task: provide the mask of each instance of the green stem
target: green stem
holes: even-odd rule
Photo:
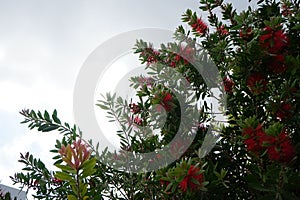
[[[77,170],[76,173],[76,184],[78,195],[78,200],[83,200],[83,198],[81,196],[80,185],[80,181],[79,170]]]

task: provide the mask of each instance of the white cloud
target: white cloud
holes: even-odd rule
[[[0,147],[0,153],[1,151],[0,158],[1,162],[0,164],[1,178],[0,176],[1,183],[7,185],[12,186],[12,182],[9,177],[10,176],[17,172],[20,172],[23,167],[26,167],[22,164],[17,162],[20,157],[20,153],[25,153],[29,151],[37,158],[41,158],[42,161],[46,164],[47,168],[54,169],[52,160],[53,154],[48,151],[54,148],[55,140],[58,136],[58,134],[52,133],[38,133],[35,131],[26,131],[26,133],[22,133],[17,137],[14,138],[5,144]]]

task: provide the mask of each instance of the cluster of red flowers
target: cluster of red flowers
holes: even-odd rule
[[[253,73],[255,74],[251,74],[247,79],[247,85],[252,93],[255,95],[258,95],[267,90],[267,82],[263,75],[259,73]]]
[[[143,120],[138,116],[137,115],[134,119],[134,123],[137,125],[141,126],[143,124]]]
[[[244,141],[245,145],[246,143],[247,150],[253,152],[257,154],[261,151],[263,150],[263,143],[267,140],[265,136],[267,135],[263,131],[261,123],[256,128],[250,127],[244,129],[242,135],[246,138]]]
[[[198,18],[194,21],[190,22],[190,24],[193,30],[199,34],[202,35],[206,33],[208,28],[208,27],[206,23],[201,20],[203,19]]]
[[[55,177],[52,179],[52,181],[53,183],[58,185],[62,184],[63,181]]]
[[[267,66],[269,70],[275,74],[280,74],[286,71],[287,69],[287,67],[285,63],[285,57],[281,54],[276,54],[278,55],[273,55],[271,56],[267,59],[266,60]]]
[[[259,41],[262,48],[266,51],[267,55],[266,59],[265,60],[263,64],[267,66],[269,70],[275,74],[280,74],[286,71],[287,69],[285,62],[286,47],[288,46],[289,42],[289,40],[287,36],[284,32],[283,30],[276,30],[268,26],[264,28],[264,33],[260,36]]]
[[[286,46],[287,48],[287,46],[289,42],[287,35],[282,31],[284,30],[275,30],[272,28],[268,26],[264,28],[264,34],[260,36],[259,40],[262,47],[266,49],[266,51],[267,51],[272,54],[277,54],[283,51]]]
[[[222,36],[225,36],[229,34],[229,33],[225,26],[223,25],[221,25],[221,26],[217,28],[218,33]]]
[[[272,142],[270,147],[268,147],[267,151],[270,159],[273,160],[282,162],[286,163],[290,161],[294,157],[295,153],[295,150],[286,132],[285,133],[284,131],[280,133],[278,137],[273,137],[271,138],[271,142]]]
[[[202,184],[204,181],[204,176],[202,172],[201,174],[201,169],[193,165],[191,165],[187,172],[186,176],[184,178],[179,184],[179,188],[184,192],[185,192],[189,189],[192,191],[198,190],[202,185]]]
[[[145,48],[143,51],[142,53],[141,51],[140,57],[144,58],[147,62],[147,65],[149,65],[158,61],[158,60],[160,53],[152,48],[148,47],[149,48]]]
[[[159,102],[160,106],[157,107],[157,109],[160,113],[162,110],[162,106],[168,113],[171,110],[173,98],[171,93],[167,92],[163,92],[162,95],[162,99],[160,103]]]
[[[170,58],[168,62],[171,67],[175,68],[178,64],[178,63],[183,62],[185,64],[189,64],[187,63],[193,62],[194,58],[195,50],[194,48],[188,45],[186,46],[182,46],[180,47],[180,51],[177,55],[177,53],[171,53],[171,54]]]
[[[141,87],[145,85],[148,87],[152,87],[153,83],[154,83],[154,79],[150,77],[140,77],[139,76],[138,81]]]
[[[134,114],[140,113],[141,109],[140,106],[135,104],[136,103],[132,103],[130,104],[129,105],[130,111]]]
[[[281,120],[288,119],[286,118],[291,117],[292,113],[292,105],[289,103],[285,102],[281,102],[281,103],[276,112],[276,115],[277,119]]]
[[[233,88],[234,84],[233,80],[228,77],[224,77],[223,79],[224,87],[225,92],[230,93],[231,93]]]
[[[129,104],[130,112],[134,114],[134,115],[137,114],[141,113],[141,107],[138,105],[134,103],[130,103],[132,104]],[[133,123],[140,126],[143,125],[143,120],[137,115],[133,118],[132,116],[133,120]],[[130,120],[131,122],[132,124],[132,120]]]
[[[267,151],[268,156],[270,160],[277,161],[285,163],[289,162],[294,157],[295,153],[295,151],[290,139],[288,135],[284,130],[277,136],[272,136],[265,133],[261,124],[259,124],[256,128],[250,127],[244,129],[242,134],[245,138],[244,143],[246,144],[247,150],[252,152],[258,155],[262,152]]]

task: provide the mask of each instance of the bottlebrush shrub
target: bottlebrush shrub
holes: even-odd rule
[[[109,112],[112,119],[122,123],[122,130],[118,131],[121,141],[121,149],[133,152],[150,152],[169,143],[175,135],[181,120],[180,101],[174,92],[186,92],[171,90],[165,82],[159,80],[170,80],[168,69],[172,69],[180,73],[185,80],[179,83],[188,83],[192,86],[188,89],[199,99],[204,98],[209,95],[204,79],[191,63],[203,61],[201,51],[206,50],[218,68],[227,98],[226,114],[228,121],[225,126],[220,127],[220,140],[208,155],[203,158],[199,150],[209,126],[210,117],[207,102],[199,111],[200,120],[197,126],[195,139],[187,150],[171,164],[156,171],[138,174],[121,172],[101,163],[89,149],[98,149],[90,144],[82,144],[83,157],[78,156],[70,147],[75,144],[80,146],[79,138],[81,134],[75,126],[71,128],[67,123],[61,123],[55,110],[51,117],[47,112],[43,113],[25,110],[21,114],[25,116],[25,123],[29,123],[29,128],[36,128],[40,131],[60,131],[63,137],[61,141],[58,140],[54,150],[56,163],[61,171],[51,173],[40,160],[28,155],[22,156],[20,162],[25,164],[24,172],[17,173],[11,179],[16,183],[20,183],[24,187],[36,189],[36,199],[102,199],[106,198],[113,199],[290,199],[297,199],[300,195],[299,185],[300,181],[299,161],[300,121],[300,5],[299,0],[287,1],[258,0],[256,8],[250,8],[238,13],[230,3],[225,3],[221,0],[200,0],[200,10],[196,12],[188,10],[182,15],[182,21],[186,23],[186,29],[179,25],[175,32],[176,42],[161,45],[161,49],[154,49],[149,42],[138,41],[134,51],[140,55],[141,61],[151,73],[147,76],[132,77],[132,87],[137,90],[138,102],[130,102],[109,94],[99,101],[99,106]],[[114,153],[103,152],[117,163],[122,164],[122,157],[126,156],[121,151]],[[168,153],[173,156],[181,150],[185,142],[184,140],[173,145]],[[158,134],[152,134],[151,128],[161,129]],[[200,11],[207,12],[208,18],[201,17]],[[163,155],[157,154],[155,160],[161,159]],[[209,66],[204,69],[210,71]]]

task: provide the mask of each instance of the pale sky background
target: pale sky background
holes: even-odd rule
[[[0,113],[0,182],[12,187],[12,183],[8,177],[21,170],[22,165],[18,164],[19,152],[25,152],[29,151],[47,163],[50,168],[52,161],[50,157],[54,156],[49,151],[54,146],[56,135],[52,133],[38,133],[34,131],[29,131],[26,126],[20,124],[22,117],[18,112],[24,108],[39,110],[47,110],[51,112],[56,108],[62,121],[73,122],[73,91],[76,78],[81,66],[90,53],[103,42],[113,36],[123,32],[141,28],[147,28],[152,27],[173,30],[181,23],[181,16],[188,7],[194,10],[201,16],[198,1],[192,0],[82,0],[0,0]],[[231,1],[240,8],[247,6],[248,0]]]

